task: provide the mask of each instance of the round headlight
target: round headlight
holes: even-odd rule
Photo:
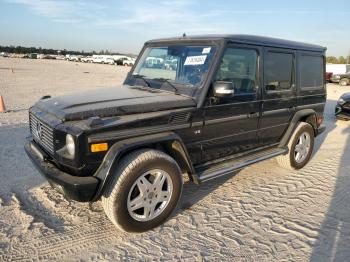
[[[339,104],[341,105],[345,103],[344,99],[342,98],[341,97],[338,101],[338,105]]]
[[[70,155],[74,156],[75,152],[75,145],[73,136],[69,134],[67,134],[66,137],[66,146],[67,150]]]

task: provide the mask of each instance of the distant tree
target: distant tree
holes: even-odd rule
[[[40,47],[38,48],[34,47],[30,47],[16,46],[10,45],[12,46],[0,46],[0,52],[12,53],[25,54],[33,53],[48,54],[54,55],[59,53],[63,55],[69,54],[78,55],[82,55],[103,54],[121,54],[117,52],[113,52],[109,50],[108,49],[97,52],[95,50],[91,52],[85,52],[84,50],[80,51],[68,50],[66,49],[60,50],[49,48],[44,48]]]
[[[347,59],[343,56],[340,56],[338,59],[339,64],[346,64],[347,63]]]
[[[339,63],[337,58],[334,56],[328,56],[326,59],[327,64],[328,63],[337,64]]]

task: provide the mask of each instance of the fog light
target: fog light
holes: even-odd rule
[[[91,144],[91,152],[98,152],[107,151],[108,149],[108,144],[106,143],[100,143],[96,144]]]

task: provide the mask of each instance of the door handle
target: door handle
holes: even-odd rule
[[[253,118],[257,116],[257,113],[256,112],[252,112],[248,114],[247,117],[249,118]]]
[[[290,112],[294,112],[295,111],[295,107],[293,106],[291,107],[289,107],[288,110]]]

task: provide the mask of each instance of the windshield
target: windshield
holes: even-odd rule
[[[141,85],[153,88],[173,91],[176,93],[190,96],[194,96],[200,88],[205,80],[215,53],[217,47],[211,46],[201,46],[171,45],[173,46],[151,47],[146,48],[132,73],[126,80],[126,84],[131,85]]]

